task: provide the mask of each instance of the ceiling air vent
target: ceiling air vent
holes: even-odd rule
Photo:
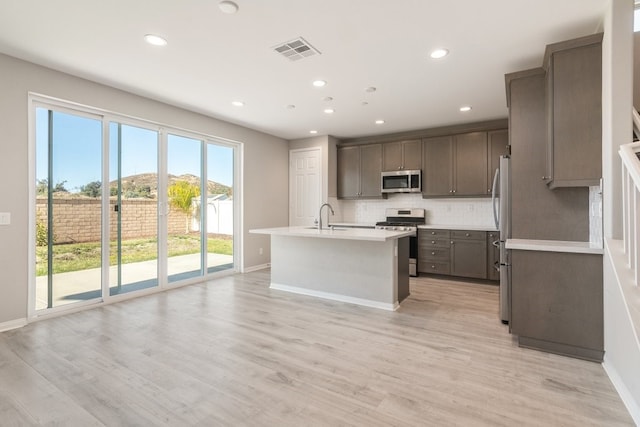
[[[321,53],[301,37],[295,39],[278,45],[273,48],[273,50],[285,57],[291,61],[296,61],[303,58],[321,54]]]

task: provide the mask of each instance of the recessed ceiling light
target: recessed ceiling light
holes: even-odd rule
[[[324,113],[328,114],[332,114],[336,111],[335,110],[331,108],[326,108],[328,109],[324,109]]]
[[[296,107],[295,105],[291,104],[290,104],[285,107],[288,109],[295,109]]]
[[[316,130],[310,130],[309,133],[312,134],[316,134],[319,132]]]
[[[232,105],[237,107],[241,107],[245,105],[244,102],[240,101],[231,101]]]
[[[464,106],[460,107],[459,111],[463,112],[467,112],[472,110],[472,107],[470,106]]]
[[[231,1],[221,1],[219,4],[219,9],[223,12],[229,14],[233,14],[237,12],[239,8],[237,4]]]
[[[439,59],[444,57],[448,55],[449,53],[450,52],[446,49],[442,48],[438,48],[438,49],[433,50],[430,55],[431,58],[435,59]]]
[[[322,80],[317,80],[313,81],[313,86],[318,87],[324,87],[327,83],[326,81]]]
[[[167,45],[167,40],[157,35],[151,34],[146,34],[144,37],[145,41],[150,44],[157,46],[163,46]]]
[[[376,87],[370,86],[372,87],[367,87],[365,90],[365,92],[372,93],[376,91],[377,89]]]
[[[376,119],[375,124],[380,125],[385,123],[385,121],[383,120],[377,120]]]

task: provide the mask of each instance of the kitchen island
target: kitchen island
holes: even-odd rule
[[[271,235],[271,288],[291,292],[389,310],[397,310],[400,302],[409,295],[409,236],[414,234],[410,231],[399,231],[350,228],[331,228],[320,230],[310,227],[280,227],[274,228],[250,230],[250,233],[265,234]]]

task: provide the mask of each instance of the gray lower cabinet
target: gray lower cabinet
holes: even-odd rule
[[[511,332],[517,335],[520,346],[601,362],[603,355],[603,262],[602,255],[517,250],[511,250]]]
[[[370,145],[339,147],[337,151],[337,186],[338,198],[345,199],[370,198],[384,198],[381,189],[382,153],[382,148],[381,144],[372,144]]]
[[[434,230],[418,229],[418,256],[417,269],[419,273],[426,273],[447,275],[451,274],[450,261],[451,251],[450,234],[450,230]]]
[[[487,259],[486,232],[482,231],[464,231],[456,230],[451,232],[451,275],[455,276],[482,279],[486,279],[487,275]]]
[[[434,229],[418,229],[418,264],[417,268],[419,273],[438,274],[469,278],[499,280],[499,276],[492,275],[488,265],[490,254],[494,254],[494,248],[487,245],[490,233],[482,231]]]

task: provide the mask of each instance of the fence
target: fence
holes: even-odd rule
[[[101,200],[88,198],[68,199],[59,199],[53,198],[53,230],[55,243],[76,243],[101,241]],[[128,199],[122,201],[121,208],[122,239],[128,239],[150,237],[157,236],[157,200]],[[185,234],[186,215],[181,211],[171,208],[168,217],[168,234]],[[47,198],[37,198],[36,203],[36,219],[47,224]],[[116,237],[117,229],[116,200],[112,199],[110,203],[110,237],[113,241]]]

